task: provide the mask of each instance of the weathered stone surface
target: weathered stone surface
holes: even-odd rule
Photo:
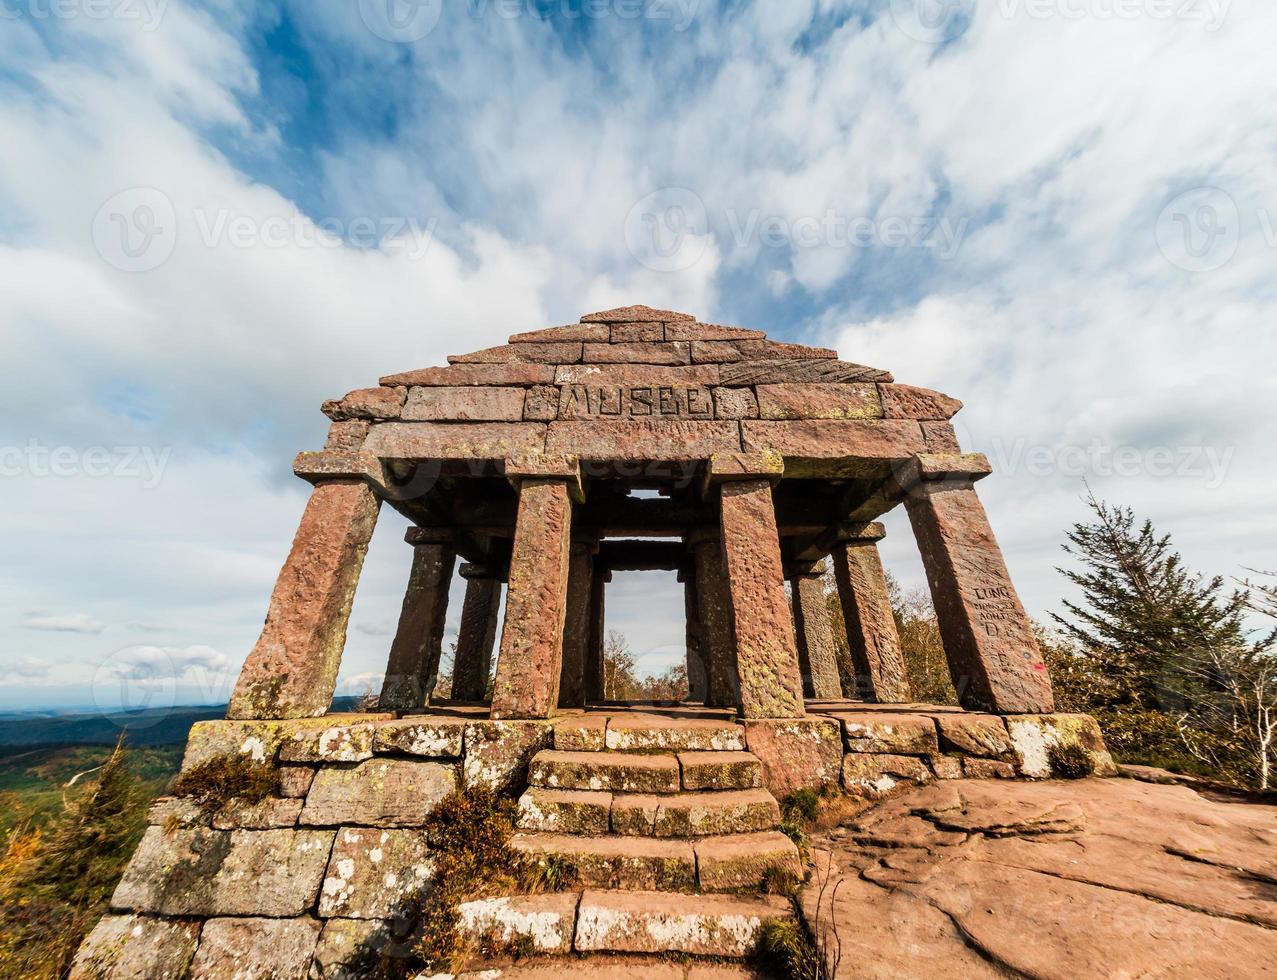
[[[279,758],[285,762],[357,762],[372,757],[375,727],[372,721],[334,724],[321,727],[305,726],[294,726],[289,729],[280,747]],[[383,718],[388,720],[394,716],[387,714]]]
[[[933,421],[924,421],[920,423],[929,453],[961,454],[962,449],[953,426],[949,422]]]
[[[784,474],[784,460],[779,452],[770,450],[755,452],[730,452],[716,453],[710,457],[706,470],[706,484],[711,487],[726,482],[747,481],[755,477],[763,477],[772,482],[778,482]]]
[[[632,323],[613,323],[610,327],[610,336],[604,339],[614,343],[659,342],[666,340],[664,326],[661,322],[649,321],[640,321]]]
[[[689,790],[740,790],[760,788],[762,784],[762,771],[760,762],[753,754],[746,752],[679,752],[678,763],[681,768],[683,788]]]
[[[517,362],[498,364],[459,364],[446,367],[432,367],[384,377],[379,380],[383,386],[453,386],[476,385],[532,385],[553,383],[555,368],[551,365]]]
[[[586,702],[585,676],[590,643],[589,620],[593,578],[593,552],[597,550],[596,540],[573,540],[570,547],[567,590],[563,637],[562,663],[558,703],[560,707],[584,707]]]
[[[803,870],[796,845],[785,834],[775,831],[706,838],[696,842],[698,881],[703,890],[753,889],[759,886],[770,868],[784,868],[801,881]]]
[[[645,793],[673,793],[679,790],[679,764],[670,756],[631,754],[616,752],[566,752],[548,750],[537,753],[529,768],[529,784],[546,788]]]
[[[580,318],[582,323],[618,323],[659,321],[664,322],[695,322],[695,318],[689,314],[674,311],[654,309],[643,305],[634,305],[588,314]]]
[[[196,828],[168,832],[162,827],[148,827],[110,902],[114,910],[153,912],[173,916],[252,915],[293,916],[304,914],[314,902],[334,837],[333,832],[309,830],[218,831]]]
[[[523,419],[529,421],[551,421],[558,417],[560,394],[560,390],[557,386],[549,385],[540,385],[527,389],[523,407]]]
[[[456,758],[462,755],[463,738],[466,723],[463,719],[448,717],[410,717],[377,725],[373,750],[385,754],[395,753],[434,758]]]
[[[936,391],[903,384],[881,384],[879,386],[885,418],[909,418],[921,420],[948,420],[964,406],[962,402]]]
[[[690,542],[695,564],[695,579],[698,592],[698,609],[701,618],[707,656],[708,705],[737,706],[739,702],[739,688],[735,651],[734,620],[721,536],[712,529],[705,533],[692,535]]]
[[[744,957],[754,948],[757,933],[763,922],[772,918],[787,918],[792,914],[788,901],[777,896],[747,897],[712,895],[681,896],[627,892],[585,891],[579,905],[575,945],[578,950],[652,953],[669,952],[711,956]]]
[[[612,803],[612,824],[614,833],[669,838],[679,838],[729,834],[746,834],[770,830],[780,822],[779,806],[772,794],[763,789],[738,791],[696,792],[667,796],[645,795],[617,795]]]
[[[902,713],[874,712],[856,714],[839,712],[836,716],[842,721],[847,749],[852,752],[881,753],[904,755],[931,755],[939,752],[936,722],[928,716]]]
[[[853,754],[845,755],[843,767],[843,786],[850,792],[870,796],[879,796],[887,794],[903,783],[924,783],[931,779],[932,774],[923,760],[913,756],[882,754]]]
[[[799,789],[819,790],[827,786],[839,786],[843,756],[842,733],[840,723],[833,719],[808,717],[803,719],[759,720],[745,720],[746,740],[749,751],[761,762],[763,784],[778,798],[784,798]]]
[[[437,680],[450,586],[457,556],[451,544],[431,542],[415,544],[409,582],[406,590],[394,639],[391,646],[378,706],[384,709],[404,710],[422,707],[431,696]]]
[[[1005,719],[1013,752],[1024,775],[1036,778],[1047,778],[1053,774],[1052,752],[1076,745],[1089,756],[1095,776],[1117,776],[1117,769],[1104,743],[1102,735],[1094,718],[1084,714],[1041,715],[1012,716]]]
[[[148,825],[166,827],[180,827],[207,826],[210,821],[200,805],[193,800],[176,797],[158,797],[148,806],[147,819]]]
[[[557,385],[632,386],[645,386],[678,385],[689,387],[718,385],[719,379],[719,369],[717,365],[690,366],[669,366],[650,364],[582,364],[560,366],[555,373],[554,380]]]
[[[455,652],[452,700],[477,702],[485,699],[491,673],[491,663],[500,611],[502,583],[498,578],[467,574],[467,566],[463,566],[462,573],[468,580]]]
[[[809,359],[789,360],[756,360],[722,364],[720,370],[720,384],[737,387],[771,384],[814,383],[890,382],[892,378],[889,373],[870,367],[849,362],[814,357]]]
[[[950,484],[923,484],[905,500],[927,573],[951,674],[964,708],[1002,713],[1052,711],[1053,701],[1049,676],[1029,620],[1011,582],[1002,555],[977,495],[969,485],[946,489]]]
[[[567,719],[554,725],[554,739],[553,746],[556,750],[579,752],[591,751],[602,752],[606,747],[606,734],[608,719],[605,715],[586,715]]]
[[[952,714],[936,716],[943,747],[979,757],[1000,757],[1010,752],[1011,746],[1005,722],[998,716],[971,714]]]
[[[583,458],[614,460],[681,459],[703,459],[719,452],[731,452],[740,450],[739,423],[732,421],[662,421],[631,418],[627,420],[607,423],[592,421],[558,421],[549,423],[546,444],[546,452],[576,452]]]
[[[468,386],[464,387],[415,387],[410,391],[401,416],[406,421],[521,421],[524,417],[525,391],[522,387],[507,387]]]
[[[854,384],[817,383],[813,384],[795,384],[761,385],[756,389],[760,418],[771,420],[802,419],[882,419],[883,412],[876,385],[866,383]]]
[[[691,322],[674,322],[665,324],[665,339],[672,341],[680,340],[701,341],[762,340],[767,338],[763,331],[726,326]]]
[[[562,665],[563,637],[567,601],[571,523],[571,503],[567,481],[530,479],[522,481],[498,663],[492,701],[491,718],[500,719],[549,718],[557,708]]]
[[[497,792],[521,785],[526,781],[529,762],[536,753],[552,744],[553,728],[545,722],[531,721],[471,721],[466,727],[463,768],[465,787],[485,786]]]
[[[354,592],[381,502],[363,482],[332,482],[314,487],[286,562],[277,579],[263,631],[240,674],[228,708],[227,718],[241,719],[315,717],[328,712],[334,691]]]
[[[281,744],[288,730],[282,723],[274,721],[245,721],[211,720],[196,723],[190,728],[181,769],[186,770],[219,757],[228,756],[241,756],[260,764],[274,764]]]
[[[351,766],[326,766],[319,771],[308,794],[300,819],[301,825],[324,826],[354,825],[379,827],[420,826],[441,800],[457,787],[455,767],[432,762],[382,758],[374,758]]]
[[[323,402],[323,412],[334,421],[385,419],[399,418],[405,399],[405,389],[398,387],[380,387],[352,391],[339,400],[331,400]]]
[[[818,699],[838,699],[843,695],[829,610],[824,591],[823,575],[813,575],[798,575],[791,578],[791,595],[800,669],[806,696]]]
[[[838,354],[833,350],[809,347],[803,345],[780,343],[764,340],[734,339],[715,341],[695,341],[692,345],[692,358],[695,363],[710,362],[726,363],[745,361],[749,362],[824,359],[834,359]]]
[[[607,749],[626,752],[671,751],[687,750],[702,751],[727,750],[741,751],[745,749],[745,729],[735,723],[709,719],[661,716],[633,713],[613,716],[608,720],[605,744]]]
[[[395,942],[388,924],[374,920],[346,919],[329,919],[324,924],[311,966],[310,980],[363,980],[374,973],[378,966],[379,954],[394,956],[398,951],[401,955],[407,950]]]
[[[450,364],[496,363],[523,362],[557,364],[580,362],[583,344],[572,342],[520,342],[486,349],[462,355],[449,355],[448,360]]]
[[[108,915],[101,919],[79,948],[70,973],[71,980],[179,980],[183,978],[194,954],[200,930],[199,923],[174,921],[131,915],[118,916]]]
[[[546,427],[543,423],[520,422],[512,423],[491,422],[462,425],[426,422],[388,422],[373,427],[364,446],[365,451],[374,453],[384,459],[501,459],[511,454],[543,451]]]
[[[758,400],[752,388],[734,388],[718,387],[713,390],[716,417],[720,419],[738,419],[757,418],[759,414]]]
[[[280,795],[285,798],[304,798],[308,792],[315,776],[316,768],[312,766],[286,764],[279,767]]]
[[[990,779],[994,778],[1013,779],[1018,775],[1015,765],[1009,762],[975,757],[964,757],[961,762],[963,776],[970,779]]]
[[[711,389],[702,386],[660,385],[573,384],[561,386],[557,415],[560,420],[588,420],[619,421],[630,419],[667,421],[712,419],[714,415]]]
[[[311,919],[222,919],[209,919],[204,925],[198,950],[191,968],[191,976],[207,980],[245,980],[269,977],[273,980],[303,980],[308,976],[310,964],[320,933],[321,923]]]
[[[221,809],[213,816],[211,824],[214,829],[221,830],[243,829],[248,830],[264,830],[296,826],[302,806],[301,799],[283,798],[267,798],[254,804],[240,799],[233,800]]]
[[[357,452],[361,450],[365,439],[370,429],[370,424],[365,421],[335,421],[330,425],[325,444],[325,451],[346,452]]]
[[[610,338],[608,325],[583,323],[541,329],[518,333],[509,338],[509,343],[574,342],[607,342]]]
[[[521,830],[539,832],[579,834],[605,834],[609,831],[612,794],[605,792],[548,789],[533,786],[526,790],[519,799],[519,812],[518,825]]]
[[[904,459],[927,449],[919,423],[911,420],[800,420],[783,421],[747,420],[741,422],[743,447],[747,451],[782,450],[788,464],[791,459],[813,461],[836,460],[843,457],[862,457],[872,459]]]
[[[799,672],[792,615],[786,595],[770,484],[764,479],[724,484],[721,491],[720,519],[725,563],[732,596],[733,633],[742,717],[761,718],[801,717],[804,713],[802,682]]]
[[[459,932],[475,940],[486,938],[504,944],[512,944],[519,939],[530,940],[533,949],[542,953],[565,953],[571,950],[575,924],[578,893],[572,892],[481,899],[461,903],[457,910]]]
[[[928,757],[928,763],[936,778],[944,780],[962,778],[964,774],[963,759],[956,756],[942,754]]]
[[[406,913],[415,897],[428,887],[434,876],[434,864],[425,832],[421,830],[400,830],[361,828],[342,828],[337,834],[319,896],[318,914],[325,918],[386,919]]]
[[[580,837],[550,834],[515,834],[510,845],[534,861],[543,860],[546,855],[559,855],[576,869],[578,882],[586,887],[637,889],[656,889],[666,891],[686,890],[695,887],[696,869],[693,847],[689,842],[641,837]]]
[[[904,702],[910,699],[906,667],[892,610],[883,567],[875,540],[848,540],[835,547],[831,555],[845,625],[847,630],[852,668],[855,676],[843,678],[844,694],[884,702]]]

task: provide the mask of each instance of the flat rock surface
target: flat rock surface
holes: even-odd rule
[[[951,780],[901,792],[860,815],[855,823],[814,838],[816,871],[799,896],[803,915],[841,952],[836,977],[1172,977],[1277,977],[1277,807],[1206,797],[1184,786],[1149,784],[1126,779],[1090,779],[1079,781],[1016,782]]]

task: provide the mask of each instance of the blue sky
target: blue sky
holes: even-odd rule
[[[376,379],[620,303],[643,302],[818,345],[964,399],[958,427],[966,446],[989,454],[998,472],[981,489],[1025,601],[1037,616],[1059,607],[1062,530],[1082,515],[1083,482],[1157,520],[1198,568],[1230,575],[1276,565],[1273,443],[1277,233],[1276,8],[1262,0],[910,0],[711,3],[707,0],[294,0],[7,0],[0,8],[0,300],[7,399],[1,423],[0,706],[115,703],[139,675],[160,676],[152,696],[215,701],[252,645],[306,496],[289,467],[294,452],[323,445],[321,401]],[[408,572],[401,520],[384,515],[356,603],[343,678],[350,691],[377,682]],[[672,576],[636,575],[617,582],[608,612],[652,670],[677,656],[682,601]],[[923,584],[907,523],[893,514],[883,554],[906,585]]]

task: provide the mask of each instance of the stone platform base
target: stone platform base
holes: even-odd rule
[[[251,805],[233,802],[209,815],[183,798],[161,798],[151,806],[150,825],[111,901],[111,912],[85,942],[72,975],[78,978],[258,976],[264,971],[278,980],[350,977],[358,953],[385,944],[390,922],[433,878],[434,864],[424,824],[437,803],[458,787],[483,786],[521,797],[518,848],[571,857],[581,870],[580,891],[492,899],[463,905],[463,929],[520,938],[538,952],[676,953],[737,958],[747,954],[762,919],[793,914],[789,901],[756,894],[762,873],[797,862],[797,853],[779,828],[779,800],[798,789],[836,786],[872,798],[908,784],[963,777],[1048,777],[1063,763],[1101,775],[1116,773],[1093,719],[1079,715],[996,717],[929,705],[893,706],[811,701],[805,719],[737,721],[729,710],[609,706],[544,721],[490,721],[484,708],[433,709],[429,715],[346,714],[296,721],[211,721],[192,728],[182,769],[235,755],[279,770],[279,795]]]

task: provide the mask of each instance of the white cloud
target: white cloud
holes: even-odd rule
[[[77,613],[78,614],[54,615],[29,614],[22,623],[23,628],[38,631],[97,634],[102,633],[106,628],[106,624],[88,615]]]

